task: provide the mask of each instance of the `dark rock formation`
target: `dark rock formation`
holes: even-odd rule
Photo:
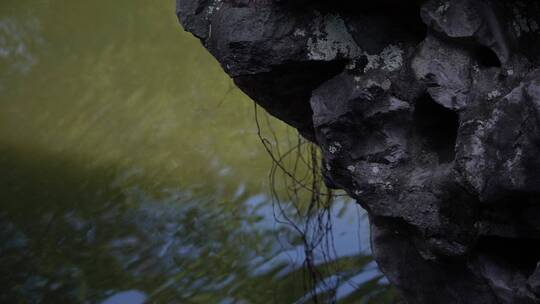
[[[272,114],[297,128],[302,135],[318,144],[323,152],[325,168],[323,173],[329,187],[344,189],[370,213],[373,249],[380,267],[408,303],[540,303],[540,201],[540,25],[540,2],[534,0],[520,1],[488,0],[372,1],[258,0],[179,0],[177,13],[185,29],[197,36],[241,89]]]

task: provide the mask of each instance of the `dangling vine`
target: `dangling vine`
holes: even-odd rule
[[[329,263],[337,258],[332,231],[332,203],[337,195],[325,187],[321,172],[321,157],[319,147],[296,134],[295,141],[292,140],[289,131],[287,132],[288,147],[287,151],[281,151],[279,141],[266,113],[264,121],[271,139],[264,136],[258,111],[258,107],[255,103],[255,119],[257,134],[272,161],[269,178],[274,216],[277,222],[292,227],[301,238],[305,256],[303,264],[303,278],[306,295],[301,302],[310,300],[314,303],[336,303],[336,290],[340,283],[338,279],[334,280],[327,279],[328,274],[338,273],[339,269],[329,269],[337,266]],[[278,181],[283,183],[282,187],[277,186]]]

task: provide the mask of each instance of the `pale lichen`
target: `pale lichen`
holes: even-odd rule
[[[297,37],[305,37],[306,35],[306,31],[302,29],[298,28],[294,31],[293,35]]]
[[[334,154],[340,151],[342,147],[342,146],[339,142],[335,142],[333,143],[329,146],[328,151],[332,154]]]
[[[436,13],[440,15],[443,15],[450,7],[450,2],[446,2],[444,3],[437,8]]]
[[[492,100],[500,96],[501,96],[501,92],[497,90],[494,90],[492,91],[487,94],[487,98],[488,100]]]
[[[364,68],[364,73],[369,72],[367,71],[373,70],[379,68],[380,64],[379,61],[380,57],[377,55],[372,55],[365,53],[364,54],[365,58],[366,56],[367,62],[367,63]]]
[[[524,33],[531,33],[538,32],[540,28],[540,27],[537,22],[538,21],[532,20],[534,19],[527,18],[523,15],[517,7],[513,8],[514,19],[512,22],[512,26],[517,36],[519,37]]]
[[[308,54],[308,58],[312,60],[329,61],[333,60],[339,56],[347,58],[354,58],[360,54],[360,50],[347,28],[345,24],[339,15],[330,14],[323,16],[319,15],[314,22],[313,36],[309,38],[307,42]]]
[[[384,64],[383,65],[382,69],[389,71],[395,71],[401,68],[403,64],[403,50],[401,49],[397,46],[393,45],[389,45],[381,52],[380,56],[382,59]]]
[[[367,58],[367,62],[364,68],[365,73],[371,70],[380,68],[385,71],[392,72],[399,70],[403,65],[403,55],[404,51],[399,47],[395,45],[391,44],[386,47],[382,50],[380,54],[376,54],[374,55],[366,53],[362,54]]]
[[[363,192],[362,190],[354,190],[354,194],[357,196],[359,196],[364,193]]]
[[[212,4],[208,6],[207,11],[207,18],[210,18],[215,12],[219,11],[223,3],[222,4],[222,0],[214,0]]]

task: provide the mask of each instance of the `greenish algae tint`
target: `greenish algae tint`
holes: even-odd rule
[[[239,91],[195,38],[178,28],[173,1],[123,0],[3,0],[0,4],[0,285],[0,303],[299,303],[312,301],[312,293],[305,291],[306,274],[302,271],[304,252],[298,233],[289,225],[276,222],[268,178],[271,162],[257,135],[252,101]],[[321,284],[315,292],[322,295],[333,293],[340,303],[386,303],[394,297],[370,258],[366,238],[367,226],[361,210],[346,199],[337,199],[332,213],[335,254],[332,260],[318,258],[323,267],[340,271],[326,274],[331,284]],[[266,135],[285,139],[281,147],[284,151],[295,143],[296,133],[278,121],[265,117]],[[281,183],[277,181],[275,185],[279,193]]]

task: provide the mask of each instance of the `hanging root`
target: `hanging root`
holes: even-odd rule
[[[306,294],[306,300],[310,300],[314,303],[336,303],[336,290],[340,283],[339,279],[329,280],[330,275],[338,272],[337,266],[330,262],[337,258],[332,232],[332,220],[331,211],[332,203],[337,195],[325,187],[320,170],[321,163],[320,150],[316,145],[295,134],[295,140],[292,140],[288,129],[286,138],[287,149],[282,151],[276,134],[265,112],[265,134],[269,134],[269,138],[264,136],[261,127],[257,104],[255,104],[255,120],[257,128],[257,134],[272,160],[272,164],[269,175],[269,179],[275,218],[278,223],[288,225],[296,231],[301,239],[305,255],[303,266],[303,277]]]

